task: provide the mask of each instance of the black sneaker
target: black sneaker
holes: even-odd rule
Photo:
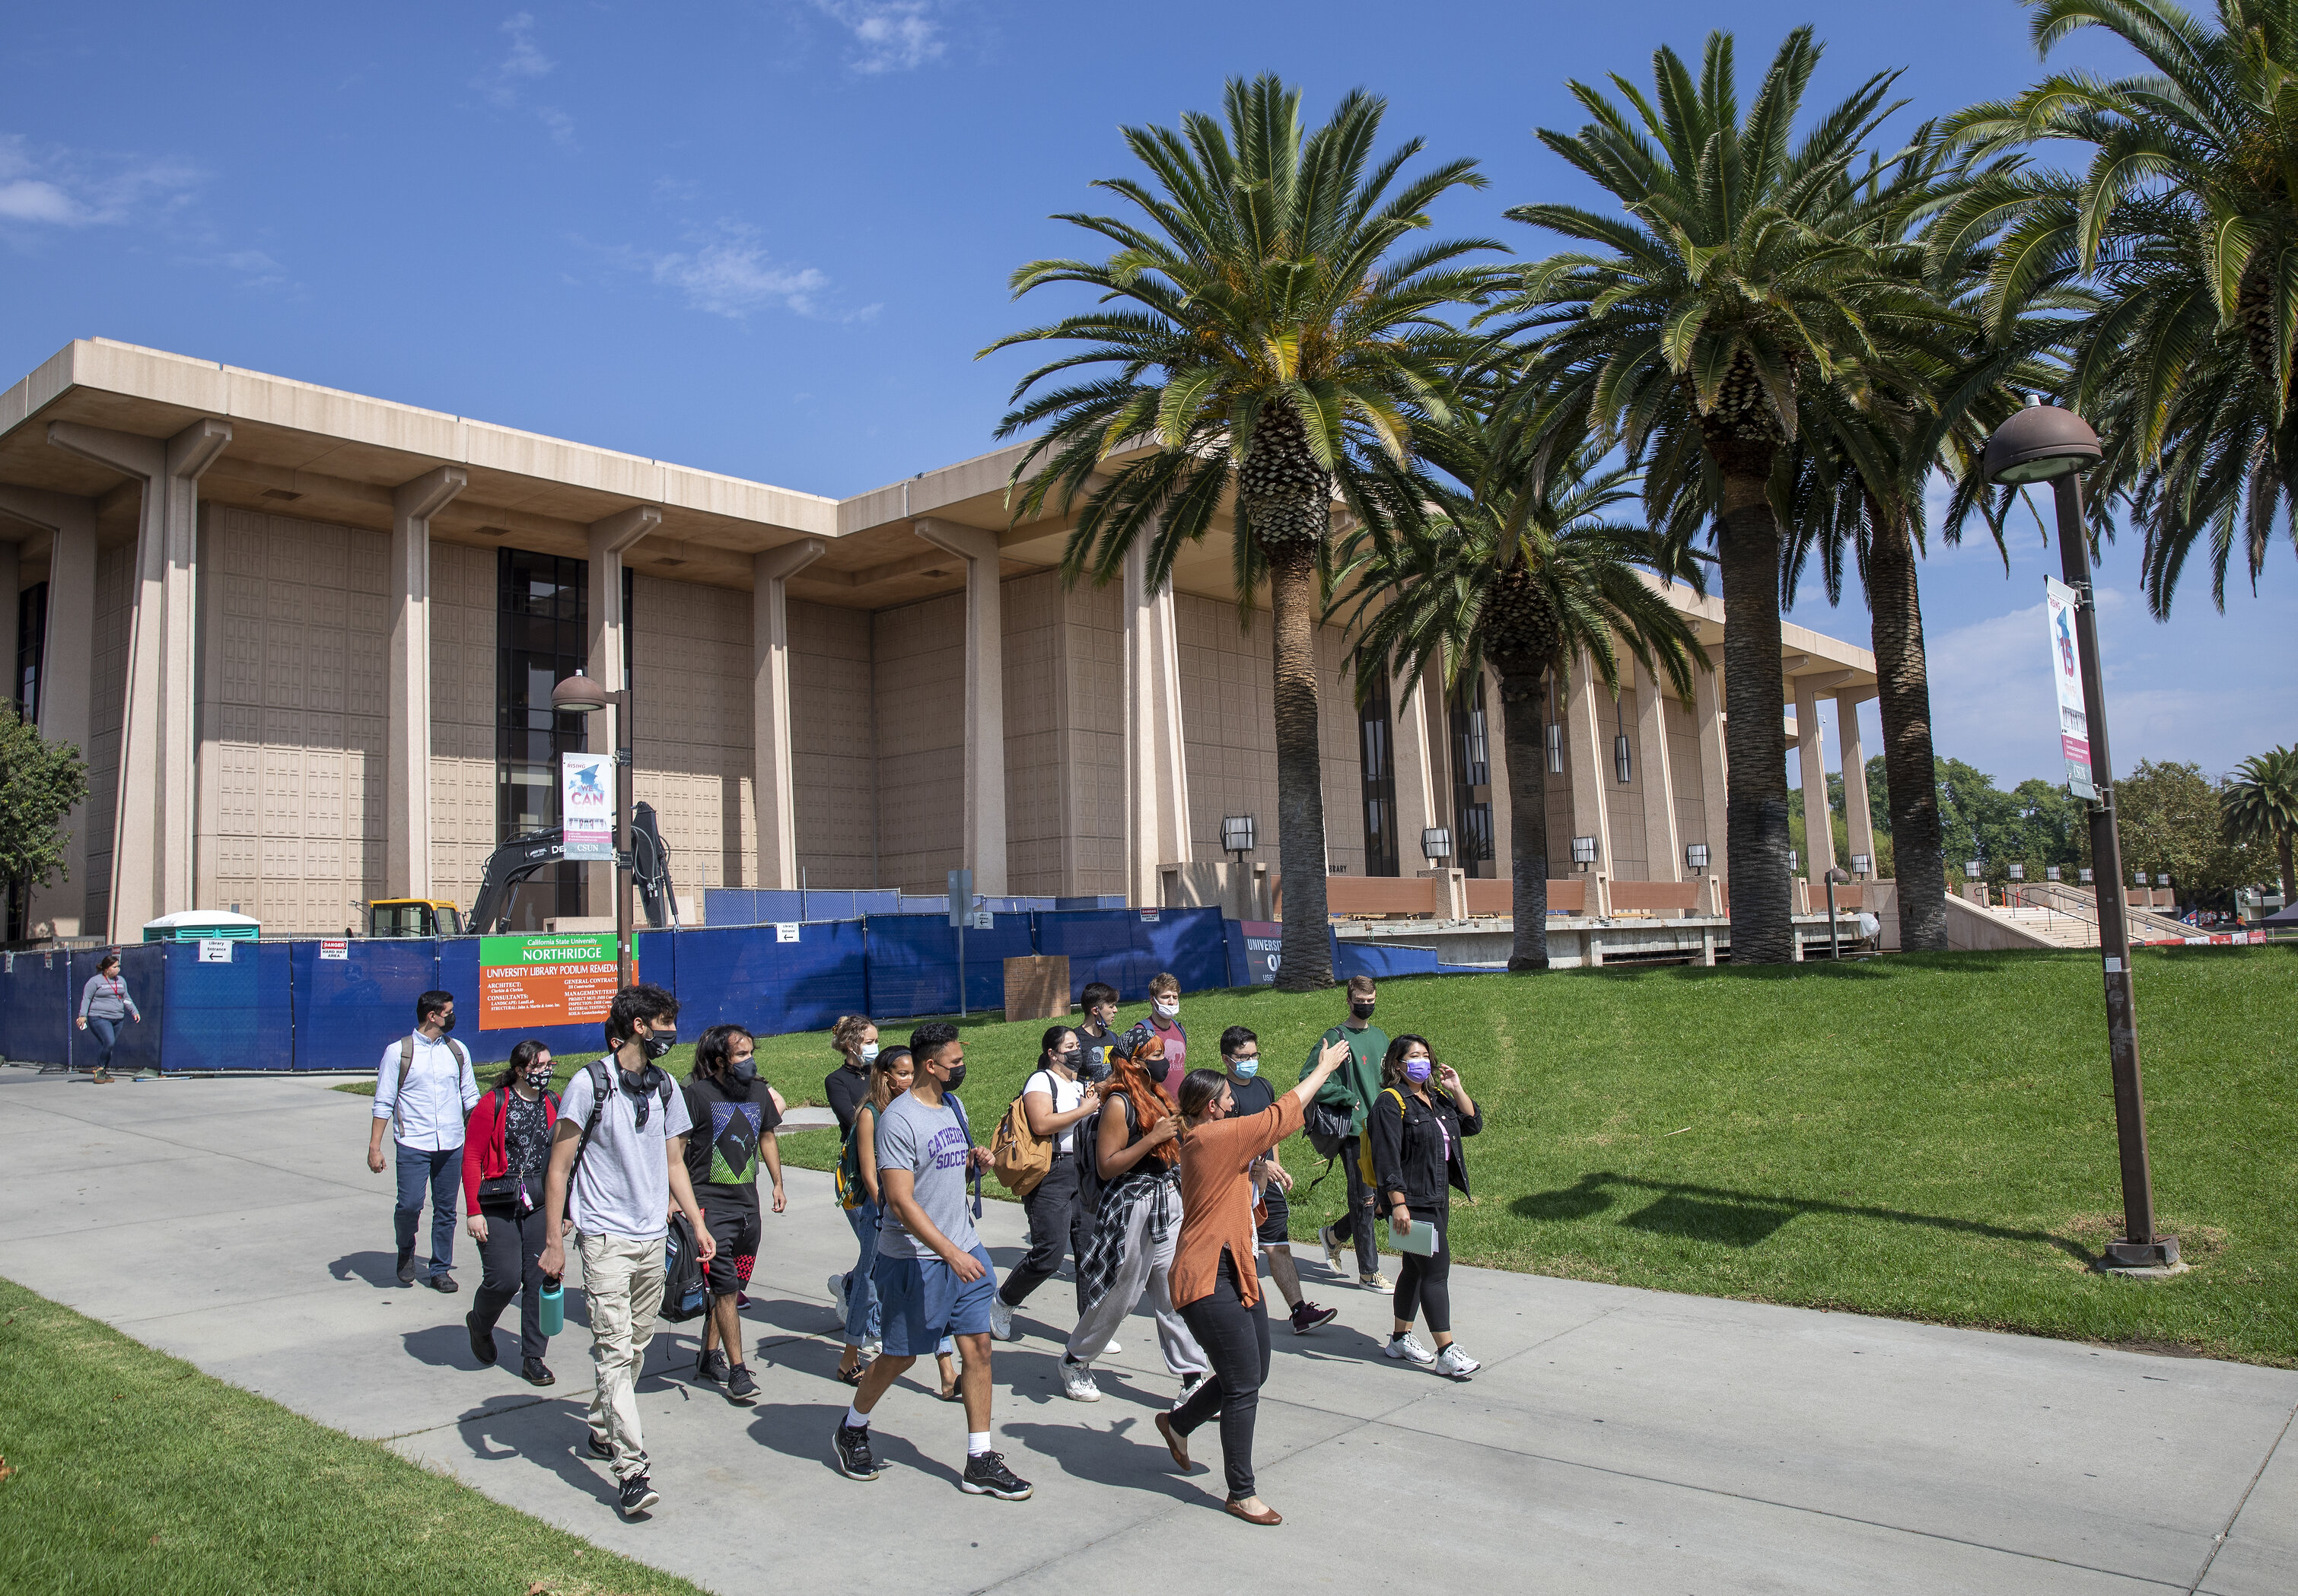
[[[729,1370],[725,1384],[725,1394],[732,1402],[747,1404],[756,1397],[758,1387],[746,1364],[733,1364]]]
[[[555,1384],[555,1377],[541,1359],[528,1358],[523,1361],[521,1375],[527,1382],[537,1386],[548,1386]]]
[[[451,1274],[436,1273],[426,1277],[424,1283],[435,1291],[444,1295],[454,1295],[459,1290],[459,1286]]]
[[[621,1483],[618,1496],[618,1508],[624,1517],[632,1518],[656,1506],[661,1498],[651,1486],[649,1476],[642,1472],[631,1477]]]
[[[483,1366],[491,1366],[496,1363],[498,1353],[492,1327],[483,1330],[478,1327],[476,1312],[475,1309],[465,1319],[473,1353]]]
[[[1337,1319],[1337,1311],[1323,1307],[1312,1302],[1305,1300],[1289,1314],[1291,1327],[1296,1334],[1304,1335]]]
[[[594,1431],[589,1431],[586,1450],[591,1457],[604,1461],[612,1461],[615,1451],[609,1442]]]
[[[867,1481],[878,1477],[880,1470],[870,1451],[868,1427],[848,1427],[841,1421],[836,1428],[833,1438],[833,1453],[836,1463],[841,1473],[850,1478]]]
[[[1002,1454],[995,1451],[969,1455],[960,1487],[968,1493],[987,1494],[1011,1501],[1027,1500],[1033,1493],[1033,1486],[1012,1473],[1005,1465]]]
[[[401,1285],[412,1285],[417,1277],[419,1269],[410,1250],[399,1254],[396,1265],[396,1277]]]
[[[722,1385],[726,1382],[729,1373],[729,1363],[723,1351],[714,1348],[699,1353],[695,1370],[696,1378],[702,1382]]]

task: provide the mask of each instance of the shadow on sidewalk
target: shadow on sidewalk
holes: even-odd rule
[[[543,1464],[573,1489],[610,1507],[617,1501],[617,1487],[607,1465],[591,1460],[582,1452],[587,1439],[587,1399],[544,1399],[507,1407],[482,1408],[460,1419],[457,1430],[478,1461],[498,1462],[521,1457]]]
[[[1104,1429],[1067,1423],[1008,1421],[1000,1427],[1035,1457],[1048,1458],[1072,1477],[1114,1488],[1158,1494],[1177,1501],[1200,1501],[1204,1491],[1198,1482],[1209,1474],[1218,1482],[1219,1476],[1217,1438],[1210,1469],[1205,1455],[1195,1455],[1194,1474],[1186,1479],[1178,1474],[1163,1443],[1148,1417],[1128,1417]],[[1212,1438],[1212,1426],[1191,1439]]]
[[[1652,1201],[1617,1222],[1624,1227],[1744,1248],[1759,1244],[1797,1216],[1816,1214],[1873,1221],[2046,1246],[2087,1265],[2095,1262],[2095,1255],[2079,1243],[2046,1231],[2014,1229],[1976,1221],[1823,1199],[1798,1197],[1685,1182],[1666,1181],[1609,1172],[1591,1172],[1569,1187],[1520,1196],[1509,1205],[1511,1213],[1534,1220],[1571,1221],[1591,1218],[1612,1207],[1623,1193],[1652,1193]]]
[[[751,1409],[748,1433],[760,1446],[838,1472],[832,1453],[832,1435],[843,1418],[845,1403],[834,1400],[827,1404],[758,1404]],[[955,1489],[961,1480],[961,1469],[939,1457],[927,1454],[904,1435],[876,1421],[874,1413],[870,1431],[872,1452],[881,1471],[908,1468],[944,1479]],[[962,1411],[952,1406],[953,1419],[939,1414],[938,1443],[954,1455],[963,1457],[965,1434]]]
[[[377,1251],[348,1254],[327,1264],[329,1274],[337,1281],[347,1281],[355,1278],[378,1288],[406,1289],[396,1278],[396,1255]]]

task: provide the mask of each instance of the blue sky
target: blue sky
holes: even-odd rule
[[[1087,245],[1049,212],[1101,209],[1090,180],[1128,171],[1116,128],[1217,107],[1223,78],[1275,69],[1302,86],[1316,113],[1360,84],[1389,98],[1391,137],[1422,136],[1434,157],[1476,156],[1492,186],[1447,204],[1438,226],[1535,254],[1551,244],[1498,212],[1533,198],[1591,198],[1531,130],[1579,123],[1564,79],[1618,70],[1643,80],[1657,43],[1693,53],[1711,25],[1737,32],[1746,92],[1804,5],[1197,4],[1138,9],[959,0],[766,0],[750,5],[86,6],[28,10],[10,27],[0,134],[0,382],[11,381],[74,336],[105,335],[822,493],[846,495],[988,449],[1021,357],[972,358],[995,337],[1062,308],[1050,293],[1015,306],[1004,285],[1016,264]],[[2283,620],[2298,596],[2298,561],[2284,543],[2255,601],[2244,590],[2220,619],[2196,582],[2167,627],[2145,618],[2128,541],[2103,572],[2112,733],[2119,757],[2195,759],[2215,773],[2260,747],[2298,738],[2298,651]],[[2010,782],[2054,768],[2039,587],[2056,559],[2028,531],[2007,577],[1992,547],[1938,552],[1924,573],[1940,747]],[[1829,7],[1819,103],[1880,69],[1905,68],[1906,120],[2017,89],[2036,69],[2021,7],[1995,0],[1952,0],[1923,7]],[[1830,611],[1814,588],[1792,618],[1864,642],[1864,610]],[[2113,69],[2109,50],[2085,43],[2054,60]]]

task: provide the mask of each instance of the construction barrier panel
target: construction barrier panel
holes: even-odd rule
[[[959,931],[943,918],[904,915],[872,917],[865,921],[868,1012],[877,1018],[893,1018],[957,1013],[959,1008],[957,977]],[[1031,915],[996,915],[991,930],[964,930],[966,1009],[996,1009],[1002,1001],[1003,959],[1036,953]]]
[[[129,944],[120,947],[121,975],[145,1020],[140,1024],[131,1021],[120,1026],[112,1064],[115,1072],[161,1068],[169,998],[164,965],[167,944]],[[76,950],[72,958],[74,982],[72,1000],[76,1009],[79,983],[94,973],[104,949]],[[92,1038],[85,1033],[75,1033],[73,1064],[91,1067],[95,1056]]]
[[[692,1040],[714,1024],[740,1024],[759,1036],[828,1028],[842,1014],[867,1012],[864,922],[851,920],[798,925],[795,941],[783,942],[772,930],[704,928],[680,934],[677,957],[682,1039]]]
[[[1360,975],[1378,979],[1439,974],[1438,954],[1434,949],[1395,946],[1335,940],[1333,970],[1336,982]]]
[[[72,952],[59,950],[6,953],[0,976],[0,1055],[15,1061],[58,1065],[71,1064],[74,1041],[84,1047],[94,1045],[74,1027],[81,983],[95,971],[96,950],[80,953],[78,969]],[[128,994],[142,1007],[144,995],[131,984]]]
[[[1232,985],[1228,947],[1218,906],[1153,909],[1121,909],[1037,915],[1037,952],[1070,958],[1073,1001],[1079,998],[1085,985],[1098,980],[1117,988],[1122,1001],[1145,1000],[1150,978],[1163,970],[1175,975],[1184,992]]]
[[[300,1070],[365,1070],[376,1068],[385,1048],[398,1037],[412,1033],[417,999],[438,985],[439,944],[428,939],[348,940],[339,943],[301,942],[291,944],[290,972],[293,1004],[293,1068]],[[459,1032],[463,1005],[467,1004],[475,1032],[477,998],[475,990],[459,994]]]
[[[898,913],[900,894],[894,889],[853,891],[708,888],[704,891],[704,927],[708,928],[795,922],[857,919],[866,915]]]
[[[289,943],[220,940],[211,942],[156,944],[145,950],[162,956],[165,1011],[153,1027],[159,1034],[153,1061],[168,1073],[217,1071],[286,1071],[293,1067],[293,1024]]]

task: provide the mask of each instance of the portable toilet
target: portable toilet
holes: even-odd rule
[[[195,942],[207,940],[258,941],[260,934],[260,921],[249,917],[226,911],[194,910],[174,913],[145,923],[142,940],[146,943],[165,942]]]

